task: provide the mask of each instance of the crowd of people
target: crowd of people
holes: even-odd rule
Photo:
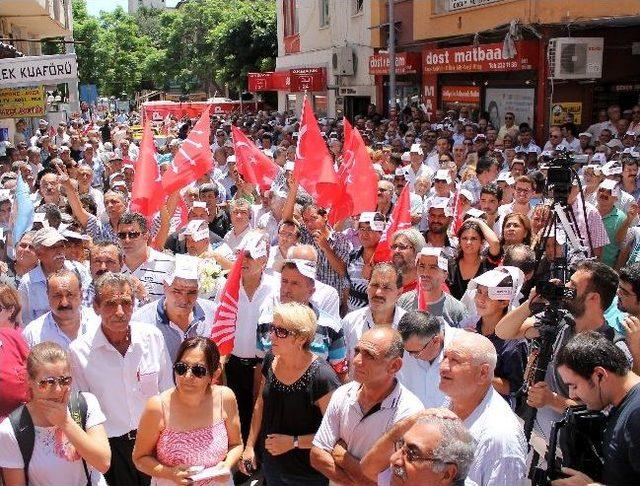
[[[330,224],[330,208],[320,206],[294,175],[300,121],[292,113],[263,112],[210,117],[213,169],[167,198],[158,213],[148,218],[130,207],[140,148],[136,138],[139,116],[134,112],[94,119],[84,112],[53,128],[43,119],[34,131],[23,122],[0,156],[0,464],[4,486],[92,485],[239,484],[258,476],[268,485],[524,485],[537,457],[524,430],[523,416],[536,409],[533,437],[548,445],[554,423],[573,405],[606,412],[601,447],[602,468],[594,478],[578,468],[564,468],[552,485],[640,485],[640,262],[639,219],[640,105],[625,112],[613,105],[581,132],[571,119],[548,130],[549,140],[534,140],[534,129],[508,112],[501,127],[467,108],[435,112],[430,122],[419,108],[392,109],[385,119],[373,107],[353,120],[378,176],[376,208]],[[565,284],[572,292],[563,302],[545,378],[536,382],[531,371],[546,297],[539,290],[564,268],[567,254],[573,256]],[[239,170],[230,131],[237,125],[279,168],[268,189],[250,184]],[[567,185],[566,206],[573,218],[549,232],[555,201],[546,184],[553,158],[572,156],[576,176]],[[197,120],[168,118],[158,125],[157,162],[161,174],[169,169]],[[240,268],[231,354],[222,355],[212,335],[232,268]],[[343,162],[344,120],[320,118],[318,123],[337,172]],[[409,191],[410,225],[387,234],[402,191]],[[390,257],[379,259],[378,247],[387,241]],[[25,226],[24,196],[34,209]]]

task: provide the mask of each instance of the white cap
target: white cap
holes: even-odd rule
[[[420,155],[424,155],[421,147],[420,144],[416,143],[415,143],[413,144],[412,144],[410,149],[409,152],[412,153],[416,153]]]
[[[435,208],[436,209],[444,209],[446,210],[449,206],[449,198],[445,197],[436,197],[434,198],[433,198],[429,207],[429,209]]]
[[[381,213],[377,212],[364,212],[360,214],[358,222],[361,223],[368,223],[373,231],[377,231],[381,232],[384,231],[385,225],[385,218]]]
[[[46,247],[50,247],[61,241],[66,241],[66,238],[59,232],[55,229],[50,227],[46,227],[37,231],[34,236],[33,243],[35,247],[42,246]]]
[[[431,247],[427,246],[422,248],[416,256],[416,264],[422,256],[428,256],[437,257],[437,263],[439,268],[444,271],[448,271],[448,259],[444,256],[442,247]]]
[[[66,239],[71,239],[75,240],[88,241],[91,239],[88,235],[79,233],[65,228],[61,233]]]
[[[237,160],[235,155],[231,155],[227,157],[227,163],[236,163]]]
[[[519,268],[511,266],[502,266],[486,272],[479,276],[472,279],[469,283],[468,290],[474,290],[479,285],[484,286],[488,288],[488,295],[491,300],[507,300],[511,303],[515,302],[519,296],[520,291],[525,279],[524,273]],[[512,285],[508,286],[498,286],[509,275],[512,279]]]
[[[611,191],[611,195],[614,197],[620,197],[620,190],[618,181],[611,179],[605,179],[599,184],[598,189],[608,190]]]
[[[410,161],[410,152],[403,152],[401,156],[401,161],[406,162],[406,161]]]
[[[172,285],[175,278],[179,278],[187,280],[193,280],[198,281],[198,268],[199,258],[193,256],[182,254],[175,254],[175,264],[173,272],[166,276],[165,280],[168,285]]]
[[[192,206],[192,208],[196,208],[205,209],[207,212],[208,214],[208,209],[207,204],[203,201],[193,201]]]
[[[609,176],[618,175],[622,174],[622,168],[618,162],[616,161],[611,161],[606,163],[606,164],[602,166],[602,172],[605,176]]]
[[[613,139],[611,140],[605,144],[608,147],[612,149],[623,149],[624,146],[623,145],[621,141],[617,139]]]
[[[396,168],[394,174],[395,177],[405,177],[406,179],[406,170],[405,172],[404,168]]]
[[[630,136],[635,138],[636,137],[636,133],[633,131],[628,131],[623,135],[626,136]]]
[[[202,220],[193,220],[188,222],[183,234],[186,236],[191,236],[196,242],[204,240],[209,238],[209,231],[208,226],[206,221]],[[201,230],[202,225],[206,226]]]
[[[467,215],[473,218],[478,218],[482,217],[485,213],[485,212],[479,209],[473,207],[468,209],[465,213],[465,215]]]
[[[593,154],[590,161],[591,163],[606,164],[606,157],[604,153],[598,152]]]
[[[497,177],[496,181],[499,182],[503,182],[507,183],[507,185],[511,186],[515,184],[515,180],[512,175],[508,172],[501,172]]]
[[[449,170],[445,169],[438,169],[436,173],[434,177],[433,176],[434,181],[437,180],[442,180],[449,184],[451,183],[451,178]]]
[[[295,163],[292,161],[287,161],[284,165],[284,170],[287,171],[293,171],[295,167]]]
[[[525,166],[526,168],[526,161],[520,158],[517,158],[517,157],[512,160],[511,165],[512,166],[517,163],[519,163]]]
[[[474,137],[473,142],[475,142],[479,140],[486,140],[486,135],[479,133]]]
[[[243,239],[240,245],[243,251],[247,252],[252,259],[256,259],[267,256],[268,252],[267,249],[267,245],[264,234],[260,232],[256,231],[250,231]]]
[[[33,218],[32,220],[34,224],[39,223],[43,225],[43,227],[48,228],[49,226],[48,220],[46,218],[46,214],[43,212],[37,212],[33,214]]]
[[[135,171],[135,169],[134,165],[130,164],[124,164],[123,167],[123,171],[129,169]]]
[[[467,189],[460,189],[459,194],[465,197],[470,203],[470,204],[474,204],[475,200],[475,199],[472,193]]]
[[[284,263],[292,263],[296,265],[298,271],[303,275],[314,280],[315,280],[317,271],[315,262],[308,260],[294,258],[284,260]]]
[[[591,133],[587,132],[582,132],[580,133],[579,133],[578,137],[580,137],[584,136],[589,138],[590,139],[594,136]]]

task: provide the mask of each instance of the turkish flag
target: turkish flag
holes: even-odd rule
[[[274,163],[272,159],[263,152],[236,126],[232,126],[232,135],[236,159],[236,164],[238,171],[247,182],[254,184],[265,190],[270,188],[279,171],[278,165]]]
[[[233,265],[229,274],[224,288],[219,306],[215,314],[210,339],[214,341],[218,347],[221,356],[230,355],[234,347],[235,333],[237,325],[238,304],[241,273],[244,256],[244,252],[237,253],[237,258]]]
[[[375,211],[377,203],[377,189],[378,177],[374,169],[365,145],[357,129],[350,129],[349,134],[349,139],[345,139],[345,143],[343,151],[343,161],[339,168],[337,176],[338,180],[336,191],[329,215],[329,223],[333,224],[346,218],[367,211]]]
[[[326,207],[332,204],[334,198],[337,179],[333,164],[333,160],[329,153],[328,149],[319,129],[317,122],[307,98],[305,97],[303,103],[296,153],[294,175],[296,179],[312,197],[319,206]]]
[[[202,114],[200,118],[181,145],[170,166],[165,172],[162,179],[162,185],[166,193],[169,194],[178,190],[201,177],[206,173],[212,170],[213,166],[213,159],[211,149],[209,144],[210,132],[209,106]]]
[[[345,157],[346,149],[346,147],[351,137],[353,129],[352,125],[350,123],[346,117],[343,117],[343,158]]]
[[[408,183],[403,189],[392,212],[388,225],[379,242],[374,253],[374,262],[377,263],[391,260],[391,250],[389,242],[396,231],[412,227],[411,226],[410,201],[410,193]]]
[[[146,122],[144,127],[139,156],[136,165],[136,169],[132,186],[131,205],[131,211],[139,212],[149,218],[158,211],[164,201],[165,195],[162,185],[158,165],[155,158],[155,151],[154,138],[151,129],[150,122]]]

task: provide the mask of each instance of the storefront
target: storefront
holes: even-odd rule
[[[463,106],[468,107],[475,120],[480,113],[487,112],[493,125],[500,127],[504,122],[504,114],[509,111],[515,113],[517,123],[527,122],[533,127],[538,115],[536,105],[538,82],[537,68],[539,64],[539,41],[521,41],[516,43],[516,54],[509,58],[503,57],[502,43],[472,45],[438,48],[429,46],[422,51],[422,99],[428,112],[432,113],[437,109],[459,109]]]
[[[396,104],[402,109],[411,103],[420,99],[421,87],[421,57],[419,52],[409,52],[396,52],[395,66],[396,72],[396,92],[395,94]],[[375,81],[377,93],[377,99],[382,101],[382,105],[378,107],[379,110],[384,107],[385,113],[389,104],[389,69],[390,63],[388,53],[378,53],[370,57],[369,62],[369,74],[375,75]]]

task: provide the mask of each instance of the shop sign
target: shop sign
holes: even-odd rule
[[[476,86],[442,86],[441,97],[443,102],[480,104],[480,88]]]
[[[293,92],[316,91],[326,91],[326,68],[299,68],[299,69],[290,69],[290,91]]]
[[[0,59],[0,86],[5,87],[33,86],[44,85],[53,85],[66,82],[70,80],[77,80],[77,66],[75,54],[31,56],[15,58]]]
[[[492,72],[529,70],[536,69],[538,62],[538,41],[520,41],[515,43],[516,47],[516,55],[512,58],[504,58],[502,51],[503,43],[498,43],[461,46],[437,49],[433,47],[422,51],[422,68],[424,74],[439,73]]]
[[[282,71],[258,73],[248,73],[248,91],[251,92],[278,91],[289,91],[290,83],[290,72],[288,71]]]
[[[481,6],[489,4],[494,3],[502,0],[448,0],[448,7],[447,11],[454,11],[468,8]]]
[[[0,119],[5,118],[38,117],[43,117],[45,114],[45,107],[44,86],[36,87],[24,87],[0,89]]]
[[[572,113],[574,122],[577,126],[581,124],[582,102],[555,102],[551,109],[550,120],[550,124],[555,125],[560,125],[566,123],[566,116]]]
[[[640,91],[640,84],[620,84],[618,85],[613,85],[611,89],[614,92],[629,92]]]
[[[273,73],[272,78],[273,86],[273,90],[280,91],[289,91],[290,87],[291,79],[290,72],[287,70],[283,71],[277,71]]]
[[[396,74],[400,75],[407,74],[413,74],[419,72],[421,59],[420,53],[416,52],[402,52],[396,54],[395,62]],[[390,66],[389,55],[388,53],[379,53],[369,57],[369,74],[374,75],[388,75]]]
[[[422,105],[421,107],[426,114],[429,121],[431,121],[433,113],[434,114],[438,103],[437,98],[437,76],[432,74],[427,74],[423,75],[422,96]]]

